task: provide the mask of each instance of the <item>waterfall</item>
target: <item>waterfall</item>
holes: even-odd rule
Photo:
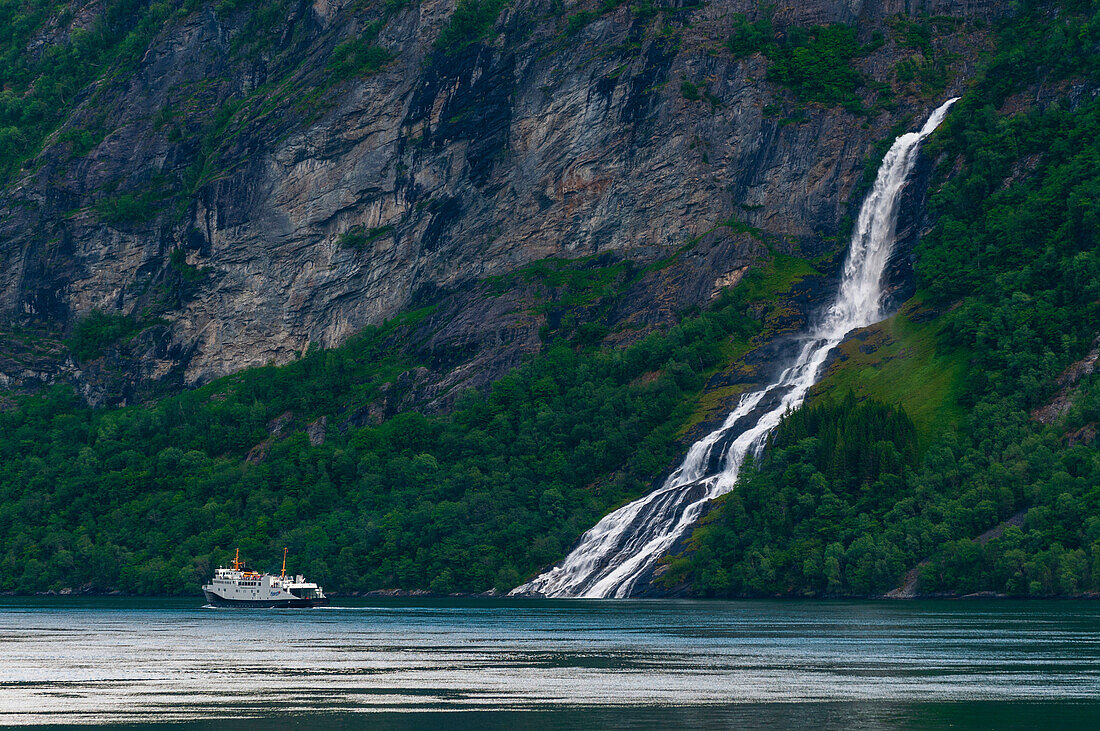
[[[609,514],[584,534],[569,555],[558,565],[516,589],[511,594],[582,598],[629,597],[636,585],[699,517],[708,501],[732,490],[745,455],[762,451],[767,436],[787,411],[800,406],[828,355],[850,331],[882,320],[882,277],[894,245],[899,200],[907,178],[917,158],[919,143],[936,129],[957,97],[937,108],[918,132],[910,132],[897,138],[884,157],[873,186],[861,207],[835,299],[803,337],[798,358],[773,383],[758,391],[746,393],[720,427],[692,445],[682,463],[657,490]]]

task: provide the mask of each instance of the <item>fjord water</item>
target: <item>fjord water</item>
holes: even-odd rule
[[[721,426],[690,447],[684,460],[659,489],[611,513],[586,532],[563,562],[513,590],[511,594],[586,598],[629,597],[653,567],[699,517],[707,502],[732,490],[743,461],[749,453],[759,454],[768,435],[787,411],[800,405],[816,380],[829,353],[849,332],[882,320],[882,279],[895,244],[895,230],[902,189],[917,159],[920,143],[937,128],[957,98],[952,98],[935,110],[921,129],[898,137],[883,158],[872,189],[861,205],[835,300],[805,336],[797,358],[773,383],[760,390],[746,393]]]
[[[0,724],[209,722],[229,718],[278,719],[296,724],[386,727],[627,727],[640,725],[911,726],[989,727],[998,723],[1093,725],[1100,719],[1100,602],[773,602],[481,600],[396,600],[309,610],[209,609],[198,600],[0,599]]]

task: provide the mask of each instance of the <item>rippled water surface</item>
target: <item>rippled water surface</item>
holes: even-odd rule
[[[1038,724],[1100,725],[1100,602],[851,602],[528,601],[520,600],[389,601],[307,610],[210,609],[196,600],[0,600],[0,723],[201,723],[230,718],[254,718],[257,727],[276,717],[284,724],[395,727],[564,727],[660,725],[707,726],[1028,726]]]

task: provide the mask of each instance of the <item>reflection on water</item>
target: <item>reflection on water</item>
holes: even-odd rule
[[[976,602],[887,603],[622,601],[396,601],[309,610],[204,609],[198,601],[8,599],[0,604],[0,723],[136,723],[278,717],[309,725],[321,712],[327,724],[355,726],[370,711],[372,724],[398,728],[432,725],[445,710],[449,726],[629,726],[643,722],[665,725],[970,725],[1100,722],[1100,603]]]

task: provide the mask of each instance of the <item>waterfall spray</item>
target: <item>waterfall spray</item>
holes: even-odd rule
[[[582,537],[568,556],[558,565],[510,592],[558,597],[595,598],[626,597],[701,514],[706,502],[732,490],[746,454],[760,454],[767,436],[787,411],[800,405],[815,382],[830,351],[851,331],[882,320],[882,277],[895,243],[895,229],[901,192],[917,158],[920,142],[935,130],[957,98],[952,98],[935,110],[920,130],[897,137],[882,162],[872,189],[863,202],[849,248],[836,298],[806,335],[798,356],[775,382],[758,391],[746,393],[722,426],[692,445],[682,464],[669,476],[660,488],[604,517]]]

